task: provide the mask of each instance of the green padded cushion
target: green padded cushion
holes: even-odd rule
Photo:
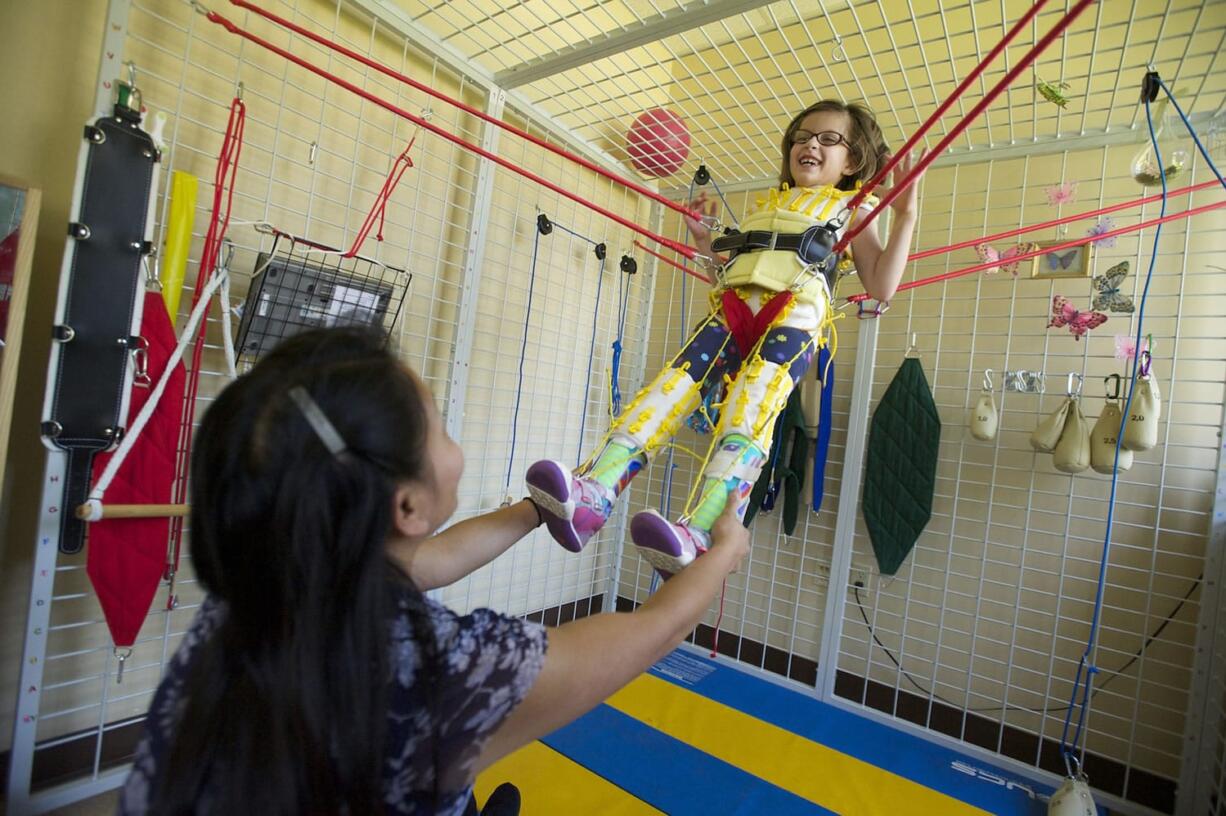
[[[871,421],[862,504],[863,513],[881,574],[893,575],[909,553],[930,517],[935,483],[941,427],[938,413],[919,359],[907,358],[903,363],[881,400]]]

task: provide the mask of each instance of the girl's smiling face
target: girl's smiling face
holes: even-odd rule
[[[848,136],[853,125],[849,115],[841,111],[815,111],[804,118],[795,133],[797,137],[803,137],[807,133],[812,135],[805,141],[793,141],[789,155],[789,166],[795,186],[815,188],[827,185],[838,185],[844,176],[852,175],[856,169],[856,159],[852,154]],[[816,134],[825,132],[835,133],[843,138],[837,143],[832,145],[821,144]]]

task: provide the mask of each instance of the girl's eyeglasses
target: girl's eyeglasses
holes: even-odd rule
[[[850,142],[840,133],[836,131],[828,131],[813,132],[802,129],[795,130],[790,138],[793,145],[805,144],[815,137],[817,138],[819,144],[830,147],[840,144],[844,144],[851,148]]]

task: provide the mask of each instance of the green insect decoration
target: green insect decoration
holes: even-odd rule
[[[1039,79],[1036,85],[1038,91],[1043,98],[1048,101],[1055,104],[1061,108],[1065,108],[1068,104],[1070,98],[1064,93],[1071,87],[1067,82],[1050,83]]]

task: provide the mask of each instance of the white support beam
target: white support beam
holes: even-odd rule
[[[818,663],[816,689],[818,698],[826,702],[833,702],[839,652],[842,638],[844,613],[853,563],[856,524],[859,516],[859,495],[868,436],[874,371],[877,351],[879,321],[874,317],[858,320],[858,337],[847,432],[837,508],[833,550]]]
[[[500,71],[493,77],[496,83],[507,88],[518,87],[549,76],[680,33],[769,5],[773,0],[692,0],[688,4],[669,10],[593,40],[567,47],[545,57],[529,61],[515,67]]]

